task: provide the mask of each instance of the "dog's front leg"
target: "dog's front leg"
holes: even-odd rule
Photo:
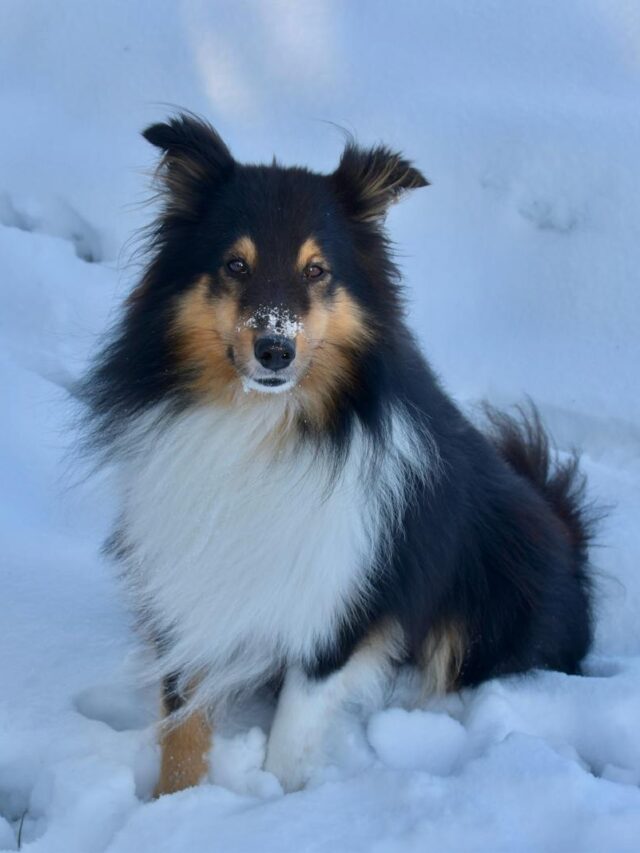
[[[374,707],[380,704],[393,669],[392,663],[400,645],[397,631],[375,630],[355,651],[342,667],[322,677],[318,677],[298,666],[290,667],[286,673],[268,743],[265,769],[277,776],[285,791],[289,792],[301,789],[309,779],[313,771],[321,764],[326,734],[334,723],[338,712],[347,701],[363,702]]]
[[[308,781],[312,771],[320,762],[325,734],[332,718],[343,697],[343,678],[340,671],[321,679],[310,677],[299,667],[292,667],[287,671],[279,699],[268,743],[265,769],[274,774],[287,792],[298,790]]]
[[[196,709],[183,718],[173,722],[170,715],[180,710],[185,700],[176,693],[177,678],[166,678],[163,685],[163,709],[164,717],[160,725],[161,766],[159,779],[154,791],[155,797],[175,792],[198,785],[207,773],[208,765],[207,757],[211,746],[212,728],[205,710]]]

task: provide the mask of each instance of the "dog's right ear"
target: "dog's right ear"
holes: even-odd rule
[[[357,146],[353,141],[349,141],[342,155],[339,166],[330,177],[337,193],[349,215],[359,222],[379,223],[383,220],[391,204],[396,202],[407,192],[413,189],[428,186],[429,182],[415,166],[401,155],[381,145],[368,149]]]
[[[167,196],[167,210],[179,216],[193,219],[197,218],[207,197],[231,175],[235,166],[235,161],[226,145],[213,127],[203,120],[187,114],[180,114],[167,122],[155,124],[147,128],[142,134],[146,140],[163,151],[163,156],[158,168],[158,175]]]

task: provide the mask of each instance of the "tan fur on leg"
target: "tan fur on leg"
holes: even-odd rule
[[[425,696],[442,695],[451,690],[455,690],[458,678],[463,664],[466,648],[465,637],[455,623],[450,623],[431,630],[426,639],[423,648],[423,658],[421,664],[423,679],[423,689]]]
[[[212,728],[205,712],[198,710],[174,726],[161,730],[160,743],[162,756],[160,776],[154,792],[156,797],[198,785],[208,770],[207,755],[210,748]]]

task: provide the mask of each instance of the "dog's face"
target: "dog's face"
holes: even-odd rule
[[[381,325],[379,315],[390,295],[381,292],[387,268],[376,271],[376,264],[389,267],[381,225],[387,207],[403,190],[427,184],[420,173],[399,156],[379,147],[368,152],[348,145],[336,172],[323,176],[303,169],[239,165],[211,127],[188,116],[146,130],[146,138],[165,152],[159,171],[164,182],[165,208],[156,231],[159,254],[137,296],[143,299],[160,283],[170,297],[172,317],[170,333],[174,354],[194,392],[232,401],[240,390],[251,395],[291,394],[307,412],[320,416],[338,392],[356,379],[358,361],[375,342]]]
[[[195,366],[200,390],[240,387],[246,392],[260,394],[317,391],[319,382],[325,390],[344,379],[350,365],[345,353],[365,347],[371,334],[363,309],[347,285],[349,258],[340,211],[320,176],[274,167],[236,167],[226,183],[220,187],[199,227],[199,250],[208,255],[200,273],[178,298],[175,325],[177,344],[186,363]]]

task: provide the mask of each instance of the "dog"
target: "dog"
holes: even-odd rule
[[[186,112],[149,127],[142,135],[162,152],[156,177],[162,209],[148,232],[149,264],[126,304],[123,317],[83,383],[82,393],[89,406],[90,444],[117,467],[120,495],[120,516],[105,551],[117,561],[141,632],[154,651],[153,675],[162,681],[164,722],[160,725],[161,767],[157,795],[196,785],[206,773],[213,718],[228,699],[272,682],[281,685],[264,764],[289,792],[303,787],[320,760],[324,736],[346,701],[381,701],[399,666],[414,667],[426,696],[473,686],[493,677],[545,668],[577,674],[592,637],[592,589],[588,558],[592,525],[576,457],[558,462],[534,407],[513,417],[490,410],[486,430],[471,424],[442,388],[406,324],[399,278],[383,222],[391,203],[429,183],[410,161],[381,145],[367,150],[348,140],[335,172],[321,175],[305,168],[239,164],[211,125]]]

